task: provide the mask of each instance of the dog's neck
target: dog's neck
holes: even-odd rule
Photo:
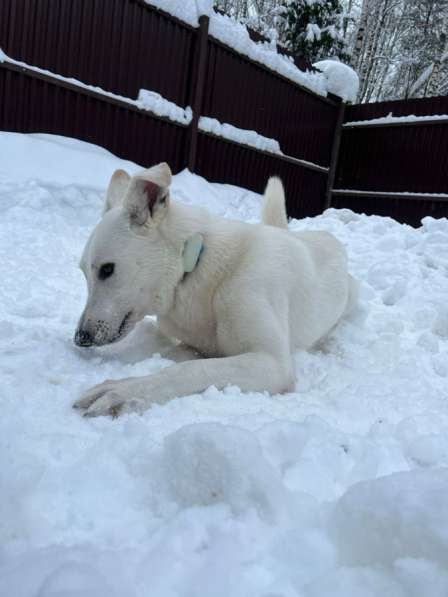
[[[184,273],[184,276],[194,271],[200,259],[202,253],[204,249],[204,242],[202,234],[196,233],[189,238],[185,241],[183,248],[182,257]]]

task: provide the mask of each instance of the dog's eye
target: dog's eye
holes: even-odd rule
[[[106,263],[101,266],[98,273],[98,276],[100,280],[104,280],[112,275],[114,271],[114,267],[115,267],[113,263]]]

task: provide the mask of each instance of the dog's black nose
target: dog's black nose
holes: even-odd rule
[[[77,330],[74,339],[74,341],[77,346],[84,347],[88,347],[93,345],[93,339],[91,335],[87,332],[82,330]]]

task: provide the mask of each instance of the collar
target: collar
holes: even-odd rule
[[[204,242],[203,237],[200,233],[196,233],[188,239],[185,242],[183,246],[182,255],[184,274],[191,273],[197,267],[202,253],[204,249]]]

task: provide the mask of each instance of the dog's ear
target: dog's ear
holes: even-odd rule
[[[130,175],[122,169],[119,169],[115,171],[110,180],[106,194],[106,199],[103,211],[103,214],[113,208],[122,204],[131,179]]]
[[[139,172],[132,177],[124,202],[124,208],[128,211],[130,219],[132,225],[141,226],[146,224],[157,225],[159,224],[167,212],[169,200],[169,188],[172,176],[169,166],[165,163],[161,163],[149,169]]]

